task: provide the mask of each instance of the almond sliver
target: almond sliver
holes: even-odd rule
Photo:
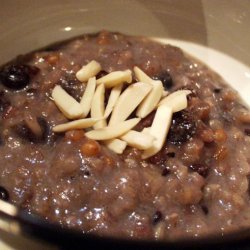
[[[150,127],[144,127],[142,131],[141,132],[146,134],[150,134]]]
[[[135,66],[134,68],[134,72],[137,80],[141,82],[147,83],[151,84],[150,83],[154,80],[150,78],[146,73],[142,71],[139,67]]]
[[[134,147],[141,150],[144,150],[148,148],[152,147],[154,139],[154,138],[152,135],[140,132],[134,131],[136,130],[131,130],[119,138],[126,142],[129,146]]]
[[[158,106],[169,103],[173,103],[171,102],[179,95],[183,95],[183,94],[187,96],[188,95],[192,93],[190,90],[178,90],[176,91],[172,93],[171,93],[161,100],[159,104],[158,105]]]
[[[187,108],[188,105],[187,98],[186,94],[182,94],[178,95],[174,98],[169,99],[169,101],[163,102],[165,103],[161,105],[165,105],[171,108],[172,108],[173,112],[178,112],[186,108]]]
[[[126,70],[124,71],[115,71],[108,74],[98,79],[97,82],[98,85],[103,83],[104,84],[106,88],[111,88],[122,83],[131,83],[132,81],[132,74],[131,70]]]
[[[55,132],[64,132],[69,130],[80,129],[88,128],[94,125],[99,119],[88,118],[86,119],[81,119],[77,120],[62,124],[54,126],[52,130]]]
[[[88,81],[88,79],[97,75],[101,70],[101,65],[97,62],[94,60],[88,63],[88,64],[84,66],[76,73],[76,77],[79,81],[83,82]]]
[[[108,101],[108,103],[105,110],[104,116],[107,117],[110,115],[113,110],[114,107],[119,97],[122,90],[123,84],[120,84],[112,88]]]
[[[83,118],[85,118],[87,116],[90,111],[91,107],[92,100],[94,96],[96,85],[96,78],[94,77],[89,79],[85,90],[80,102],[81,108],[82,106]]]
[[[107,140],[119,137],[121,136],[133,128],[137,124],[138,124],[141,119],[139,118],[134,118],[117,124],[113,126],[109,126],[107,127],[94,130],[90,131],[85,134],[88,138],[96,140]]]
[[[172,120],[172,116],[173,112],[172,109],[167,106],[163,105],[159,107],[158,107],[151,127],[149,131],[152,136],[156,138],[155,139],[153,143],[153,146],[144,151],[141,158],[145,159],[154,155],[159,152],[162,148],[167,137],[168,132],[170,128]]]
[[[94,118],[100,119],[100,118],[104,117],[104,103],[105,93],[105,89],[103,84],[102,84],[98,86],[95,92],[92,100],[91,109],[91,117]],[[107,120],[103,119],[94,124],[94,129],[106,127],[107,125],[106,121]]]
[[[82,108],[80,104],[71,96],[60,86],[58,85],[53,89],[52,93],[52,97],[55,103],[60,110],[68,119],[72,119],[79,118],[82,114]]]
[[[147,96],[142,102],[137,109],[136,116],[143,118],[145,117],[155,109],[160,100],[162,96],[163,90],[163,86],[161,81],[152,81],[151,83],[153,87],[153,88]]]
[[[129,86],[120,96],[113,110],[110,120],[109,125],[113,125],[123,121],[127,119],[132,112],[133,112],[146,96],[152,88],[152,86],[153,85],[145,83],[139,82]]]
[[[127,145],[127,143],[126,142],[119,139],[113,139],[105,141],[105,144],[109,149],[118,154],[122,154],[125,149]]]

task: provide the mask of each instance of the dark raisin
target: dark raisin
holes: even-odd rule
[[[204,214],[207,215],[209,211],[207,206],[203,205],[201,205],[201,208]]]
[[[86,178],[87,177],[90,176],[90,172],[87,170],[85,170],[83,174]]]
[[[62,87],[67,93],[73,97],[78,101],[79,101],[82,96],[83,91],[84,87],[84,85],[80,83],[79,82],[75,76],[74,74],[66,74],[65,76],[61,77],[61,78],[58,84],[62,86]]]
[[[14,130],[18,136],[25,140],[35,143],[45,142],[47,139],[49,132],[49,127],[46,120],[44,118],[40,117],[36,119],[37,120],[41,128],[42,133],[40,134],[42,135],[37,135],[24,123],[19,124],[14,127]]]
[[[221,92],[221,89],[220,88],[216,88],[213,90],[215,94],[216,92],[217,94]]]
[[[5,66],[0,72],[0,80],[3,85],[8,88],[17,90],[21,89],[25,87],[30,83],[31,77],[37,73],[38,72],[38,68],[32,66],[24,65],[7,65],[9,66]]]
[[[202,176],[205,177],[207,177],[209,171],[209,167],[203,164],[193,164],[188,167],[193,171],[196,172]]]
[[[250,128],[246,128],[244,131],[244,133],[248,136],[250,136]]]
[[[40,126],[42,131],[42,135],[39,140],[44,142],[46,141],[49,134],[49,126],[45,118],[43,117],[38,117],[37,120]]]
[[[167,167],[162,170],[162,174],[160,175],[165,176],[166,176],[170,174],[170,171]]]
[[[10,200],[9,199],[9,193],[8,192],[4,187],[0,186],[0,199],[6,201]]]
[[[153,225],[155,225],[162,220],[163,215],[162,214],[158,209],[154,214],[153,217]]]
[[[161,72],[159,75],[151,77],[153,78],[153,79],[162,81],[162,83],[164,87],[165,90],[167,90],[171,89],[173,85],[173,81],[171,76],[168,71],[164,70],[166,71]]]
[[[175,152],[168,152],[167,155],[168,157],[173,158],[175,157]]]
[[[164,153],[163,150],[161,151],[149,158],[148,159],[149,162],[153,164],[159,165],[163,165],[164,166],[167,159],[167,154]]]
[[[173,115],[173,119],[171,127],[169,133],[168,137],[168,141],[173,144],[179,144],[179,145],[187,141],[191,138],[192,138],[195,133],[196,133],[196,124],[193,117],[192,118],[191,114],[186,111],[180,111],[182,112],[178,112]]]

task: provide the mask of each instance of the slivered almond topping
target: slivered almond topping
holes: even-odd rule
[[[82,108],[83,115],[82,116],[84,119],[89,113],[91,108],[92,100],[94,96],[96,85],[96,79],[94,76],[93,78],[89,78],[86,88],[80,102],[80,104]]]
[[[165,90],[163,90],[162,96],[163,98],[167,96],[168,94],[169,96],[169,92]]]
[[[135,126],[138,124],[141,119],[139,118],[135,118],[128,120],[114,125],[103,128],[90,131],[85,134],[88,138],[96,140],[107,140],[119,137],[121,136],[130,130]]]
[[[105,110],[104,116],[107,117],[110,115],[113,110],[114,107],[120,95],[122,90],[123,84],[120,84],[112,88],[108,101],[108,103]]]
[[[145,127],[144,129],[143,127],[142,133],[149,134],[150,134],[150,127]]]
[[[99,119],[89,118],[85,118],[87,119],[81,119],[77,120],[62,124],[54,126],[53,129],[54,132],[63,132],[76,129],[82,129],[92,127],[95,123],[99,121]]]
[[[152,146],[143,152],[142,157],[144,159],[148,158],[159,152],[163,146],[165,141],[167,137],[168,131],[169,131],[172,120],[172,116],[173,112],[172,109],[167,106],[163,105],[157,109],[151,128],[150,126],[150,128],[149,132],[152,136],[156,138],[154,141]]]
[[[105,144],[109,149],[118,154],[122,154],[125,149],[127,145],[128,144],[124,141],[119,139],[113,139],[105,141]]]
[[[100,119],[100,118],[104,117],[104,107],[105,89],[103,84],[102,84],[98,86],[92,100],[91,113],[91,117],[94,118]],[[94,129],[102,128],[107,126],[106,120],[104,119],[103,119],[94,124]]]
[[[81,106],[77,101],[64,90],[61,86],[57,85],[53,90],[52,93],[52,97],[55,103],[62,113],[69,119],[73,119],[78,118],[83,114]]]
[[[187,108],[188,104],[187,98],[186,94],[182,93],[184,94],[176,95],[175,98],[170,98],[169,101],[167,101],[160,105],[165,105],[171,108],[172,108],[173,112],[178,112],[186,108]]]
[[[171,93],[161,100],[159,104],[157,105],[159,106],[164,104],[172,106],[175,105],[175,98],[180,95],[184,95],[186,96],[192,93],[190,90],[178,90],[176,91],[172,93]]]
[[[115,71],[108,74],[98,79],[97,82],[98,85],[102,83],[104,84],[106,88],[111,88],[122,83],[131,83],[132,81],[132,74],[131,70],[126,70],[124,71]]]
[[[166,140],[167,136],[172,120],[172,114],[186,108],[188,104],[186,96],[192,92],[189,90],[179,90],[170,94],[164,89],[161,81],[153,80],[138,67],[134,67],[135,78],[140,81],[129,85],[124,83],[132,83],[132,72],[129,70],[112,72],[96,81],[95,76],[101,69],[100,63],[92,61],[81,69],[77,73],[77,78],[81,81],[88,81],[83,95],[79,103],[64,90],[60,86],[56,86],[52,92],[52,96],[57,106],[68,119],[80,119],[61,124],[53,127],[53,132],[63,132],[75,129],[87,129],[85,136],[91,139],[102,141],[109,149],[118,154],[122,154],[128,145],[143,151],[142,156],[143,159],[149,158],[161,150]],[[140,120],[156,109],[157,110],[151,127],[144,128],[141,132],[132,129],[138,124]],[[106,109],[105,106],[105,88],[112,88],[108,99]],[[135,110],[136,118],[126,120]],[[106,120],[110,115],[110,119],[108,127]],[[125,91],[121,91],[125,85]],[[90,118],[85,118],[90,114]]]
[[[137,107],[146,96],[152,88],[152,85],[146,83],[138,82],[128,86],[126,90],[122,93],[117,102],[113,110],[110,120],[109,125],[113,125],[123,121],[127,119],[129,116]]]
[[[142,71],[139,67],[135,66],[134,68],[134,72],[137,80],[141,82],[147,83],[151,84],[150,83],[154,80],[150,78],[146,73]]]
[[[76,77],[79,81],[83,82],[88,81],[88,79],[97,75],[101,70],[101,65],[97,62],[94,60],[88,63],[88,64],[84,66],[76,73]]]
[[[126,142],[127,142],[128,145],[139,149],[142,150],[144,150],[150,148],[153,144],[154,138],[152,135],[140,132],[134,131],[136,130],[131,130],[119,138],[121,139]]]
[[[146,98],[144,99],[137,109],[136,115],[141,118],[143,118],[145,117],[153,111],[157,106],[162,96],[163,90],[163,86],[161,81],[152,81],[151,83],[153,88]]]

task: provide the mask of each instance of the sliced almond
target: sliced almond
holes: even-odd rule
[[[60,86],[58,85],[53,89],[52,93],[52,97],[55,103],[60,110],[68,119],[72,119],[79,118],[82,114],[82,108],[80,104],[71,96]]]
[[[148,148],[152,147],[154,139],[154,138],[152,135],[140,132],[134,131],[136,130],[131,130],[119,138],[126,142],[129,146],[134,147],[141,150],[144,150]]]
[[[105,141],[105,144],[109,149],[118,154],[122,154],[125,149],[127,145],[127,143],[126,142],[119,139],[113,139]]]
[[[169,92],[165,90],[163,90],[162,96],[163,98],[169,95]]]
[[[190,90],[178,90],[168,95],[164,98],[162,99],[158,105],[159,106],[165,104],[170,106],[173,105],[173,101],[176,97],[180,95],[184,95],[186,96],[192,93]]]
[[[139,67],[135,66],[134,68],[134,72],[137,80],[141,82],[147,83],[151,84],[150,83],[154,80],[150,78],[146,73],[142,71]]]
[[[55,132],[63,132],[76,129],[82,129],[91,127],[100,119],[89,118],[85,118],[87,119],[81,119],[77,120],[62,124],[54,126],[52,130]]]
[[[126,70],[124,71],[115,71],[108,74],[98,79],[97,82],[98,85],[103,83],[104,84],[106,88],[111,88],[122,83],[131,83],[132,81],[132,74],[131,70]]]
[[[79,81],[83,82],[88,81],[88,79],[97,75],[101,70],[101,65],[97,62],[94,60],[88,63],[88,64],[84,66],[76,73],[76,77]]]
[[[142,102],[137,109],[136,115],[141,118],[144,118],[156,108],[162,96],[163,90],[163,86],[161,81],[151,81],[151,83],[153,87],[149,94],[147,96]]]
[[[82,116],[84,119],[87,116],[91,108],[92,99],[93,99],[95,91],[96,85],[96,78],[94,77],[89,79],[85,90],[80,102],[80,104],[82,108],[83,115]]]
[[[95,92],[92,100],[91,109],[91,117],[94,118],[100,119],[100,118],[104,117],[104,106],[105,91],[104,84],[102,84],[98,86]],[[94,127],[95,129],[102,128],[107,126],[106,120],[104,119],[103,119],[95,123]]]
[[[114,107],[120,95],[122,90],[123,84],[120,84],[112,88],[108,101],[105,111],[104,116],[107,117],[110,115],[113,110]]]
[[[113,110],[110,120],[109,125],[113,125],[123,121],[126,120],[129,116],[137,107],[146,96],[152,88],[152,86],[153,85],[145,83],[139,82],[129,86],[121,95],[116,103],[116,104]]]
[[[159,107],[158,106],[152,125],[150,129],[150,134],[155,137],[155,139],[153,143],[153,146],[144,151],[141,158],[145,159],[154,155],[161,150],[167,137],[168,132],[170,128],[172,120],[172,116],[173,112],[172,109],[167,106],[163,105]]]
[[[88,138],[96,140],[107,140],[119,137],[121,136],[133,128],[141,119],[139,118],[134,118],[129,120],[113,125],[115,126],[110,126],[103,128],[90,131],[85,134]]]
[[[186,108],[187,108],[188,104],[187,98],[186,94],[182,94],[178,95],[174,98],[169,99],[169,101],[167,101],[163,104],[161,105],[165,105],[171,108],[172,108],[173,112],[178,112]]]
[[[142,131],[141,132],[146,134],[150,134],[150,127],[144,127]]]

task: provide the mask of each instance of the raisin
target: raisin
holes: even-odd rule
[[[47,139],[49,132],[49,128],[47,122],[44,118],[40,117],[36,119],[37,120],[40,126],[42,131],[41,135],[38,135],[34,134],[32,130],[24,123],[19,124],[14,127],[14,130],[17,135],[25,140],[35,143],[45,142]]]
[[[149,158],[148,159],[149,162],[156,165],[164,165],[167,158],[167,155],[163,153],[165,152],[162,151],[158,152],[158,153],[154,155]]]
[[[201,205],[201,208],[204,214],[207,215],[209,211],[207,206],[203,205]]]
[[[78,101],[81,99],[83,91],[83,84],[79,83],[75,76],[76,75],[70,74],[66,74],[65,76],[61,77],[61,78],[58,84],[62,86],[62,87],[67,93],[73,97]]]
[[[173,86],[173,81],[171,76],[168,71],[164,70],[166,71],[161,72],[159,75],[151,77],[155,80],[159,80],[161,81],[163,85],[165,90],[168,90],[172,88]]]
[[[162,170],[162,174],[160,175],[165,176],[166,176],[170,174],[171,173],[169,169],[167,167]]]
[[[248,136],[250,136],[250,128],[246,128],[244,131],[244,133]]]
[[[154,214],[153,217],[153,225],[155,225],[162,220],[163,215],[162,214],[158,209]]]
[[[205,165],[201,164],[193,164],[188,167],[193,171],[196,172],[202,176],[205,177],[207,177],[209,171],[209,167]]]
[[[31,77],[37,73],[39,69],[33,66],[25,65],[20,65],[16,64],[18,65],[9,65],[4,67],[0,72],[0,80],[2,84],[6,87],[11,89],[18,90],[22,89],[28,85],[30,83]]]
[[[187,111],[180,111],[182,112],[178,112],[173,115],[173,119],[171,127],[169,133],[168,137],[168,141],[173,144],[179,144],[179,145],[187,141],[195,135],[196,131],[196,124],[194,120],[191,116]]]
[[[89,177],[90,175],[90,173],[87,169],[83,174],[85,177]]]
[[[175,157],[175,152],[168,152],[167,155],[168,157],[173,158]]]
[[[49,126],[45,118],[43,117],[38,117],[37,120],[40,126],[42,131],[42,135],[40,139],[40,141],[41,141],[45,142],[46,141],[48,136],[49,136]]]
[[[0,200],[8,201],[9,199],[9,193],[8,192],[4,187],[0,186]]]
[[[214,93],[218,94],[219,92],[220,94],[221,90],[220,88],[216,88],[212,91],[214,91]]]

